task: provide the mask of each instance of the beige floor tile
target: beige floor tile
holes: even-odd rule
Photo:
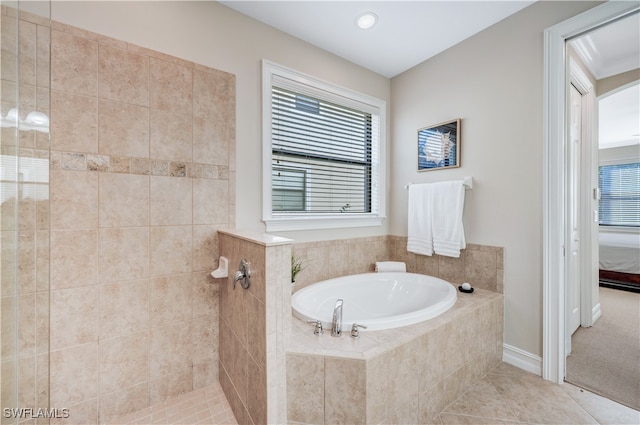
[[[473,416],[453,414],[448,413],[444,413],[440,415],[439,419],[443,425],[487,425],[514,424],[518,424],[521,422],[510,421],[493,418],[488,418]]]
[[[200,424],[215,425],[232,425],[237,423],[229,405],[219,384],[216,383],[191,392],[174,397],[166,401],[116,419],[110,423],[116,424],[131,425],[135,424],[192,425]]]
[[[444,413],[459,415],[465,415],[477,417],[497,419],[512,421],[518,420],[509,406],[502,398],[496,389],[486,377],[468,389],[456,402],[445,408]]]
[[[560,386],[532,374],[528,376],[496,375],[488,375],[489,380],[494,386],[500,395],[513,411],[519,421],[528,423],[553,424],[598,424],[595,420],[578,404],[562,390]]]

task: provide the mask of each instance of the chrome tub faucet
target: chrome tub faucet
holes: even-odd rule
[[[343,300],[339,298],[336,302],[333,312],[332,321],[331,332],[331,336],[337,337],[341,336],[342,324],[342,316]]]

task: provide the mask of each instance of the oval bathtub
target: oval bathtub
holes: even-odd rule
[[[293,315],[302,320],[321,320],[326,330],[330,330],[333,311],[337,299],[343,299],[342,332],[349,332],[353,323],[365,325],[369,331],[395,328],[417,323],[436,317],[451,308],[456,303],[457,295],[455,287],[447,281],[427,275],[401,272],[385,272],[383,273],[368,273],[345,276],[318,282],[295,292],[292,296],[292,305]]]

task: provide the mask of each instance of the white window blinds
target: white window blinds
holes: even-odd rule
[[[621,226],[640,226],[640,163],[632,163],[630,164],[624,164],[601,166],[599,168],[599,186],[601,193],[599,208],[600,225]]]
[[[373,190],[373,152],[376,139],[377,116],[369,112],[298,92],[294,90],[273,85],[271,92],[271,115],[272,133],[271,137],[272,159],[272,210],[274,215],[291,213],[302,214],[358,214],[375,212],[377,207]]]

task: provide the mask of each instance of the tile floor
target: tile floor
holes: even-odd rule
[[[537,376],[502,362],[499,366],[470,388],[457,400],[445,408],[433,425],[472,424],[608,424],[614,425],[629,424],[640,425],[640,412],[634,410],[569,384],[558,385],[544,380]]]
[[[618,425],[627,424],[636,425],[640,424],[640,412],[634,410],[569,384],[558,385],[543,380],[537,376],[502,362],[498,367],[469,389],[455,402],[446,408],[436,419],[432,425],[466,424],[470,425],[491,424],[549,424],[560,425],[587,424]],[[116,424],[165,424],[169,425],[188,424],[226,425],[237,424],[232,412],[219,384],[212,385],[171,399],[166,402],[122,417],[111,423]]]
[[[131,425],[135,424],[144,425],[152,424],[191,425],[201,424],[212,425],[237,425],[234,415],[220,385],[216,383],[170,399],[163,403],[157,404],[150,407],[113,420],[110,424]]]

